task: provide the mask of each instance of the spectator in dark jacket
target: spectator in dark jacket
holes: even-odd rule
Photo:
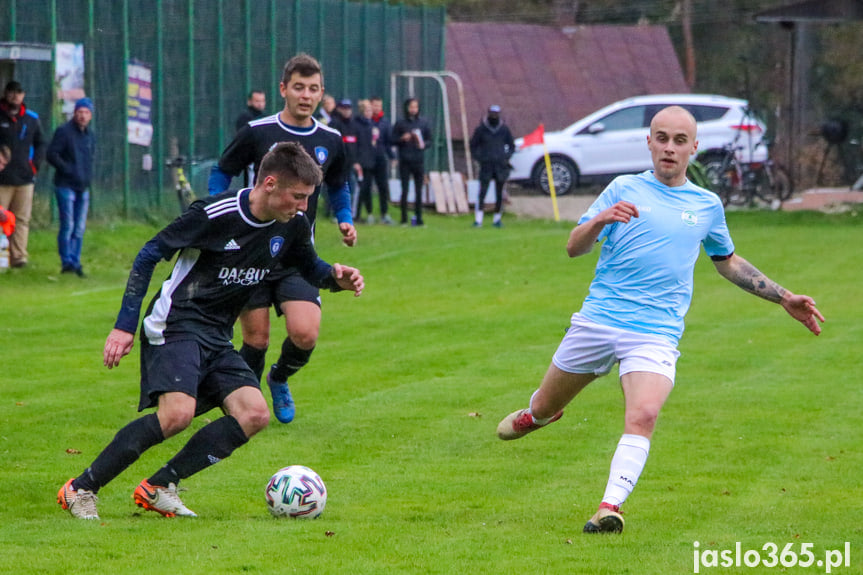
[[[346,98],[339,101],[332,115],[329,127],[336,129],[341,133],[346,152],[347,162],[350,171],[348,179],[350,185],[352,212],[356,214],[359,196],[359,182],[363,177],[362,168],[358,162],[357,135],[358,126],[356,120],[353,116],[352,101]]]
[[[509,160],[514,152],[514,139],[509,129],[500,118],[501,107],[497,105],[491,105],[486,117],[475,130],[470,141],[470,148],[473,158],[479,163],[480,169],[479,176],[480,186],[478,199],[475,208],[475,227],[481,227],[483,220],[484,201],[492,179],[495,183],[496,197],[493,223],[494,227],[502,227],[502,206],[504,186],[509,176],[510,170]]]
[[[4,170],[8,164],[11,159],[11,147],[7,145],[0,141],[0,171]]]
[[[55,169],[54,183],[59,215],[58,250],[61,261],[61,273],[75,273],[80,277],[85,277],[80,259],[89,205],[90,188],[95,147],[95,135],[89,126],[93,116],[93,104],[89,98],[82,98],[76,102],[72,119],[66,123],[57,128],[48,149],[48,161]]]
[[[415,225],[419,226],[423,225],[422,214],[422,190],[425,177],[424,154],[426,149],[431,143],[432,135],[427,121],[419,115],[420,111],[419,99],[409,97],[404,104],[404,110],[405,116],[397,121],[392,132],[392,139],[398,147],[399,167],[399,172],[401,183],[401,196],[400,200],[401,214],[401,221],[402,225],[407,225],[407,202],[410,181],[412,177],[415,185]]]
[[[337,105],[331,115],[329,126],[339,131],[342,135],[348,160],[348,165],[353,166],[357,165],[357,144],[355,118],[353,116],[352,101],[346,98],[338,101]]]
[[[359,182],[359,198],[354,219],[359,220],[364,206],[368,214],[367,223],[374,223],[373,208],[371,189],[373,181],[372,175],[374,171],[377,139],[374,133],[379,130],[372,123],[372,108],[369,100],[359,100],[358,105],[359,114],[354,121],[357,135],[357,160],[362,176]]]
[[[235,121],[235,132],[237,132],[250,121],[263,117],[265,115],[266,103],[266,94],[261,90],[252,90],[249,94],[247,100],[247,108],[239,114]]]
[[[366,170],[365,178],[373,179],[379,194],[381,221],[386,225],[392,224],[392,220],[388,212],[390,198],[389,183],[389,165],[391,161],[395,161],[394,147],[392,143],[392,127],[390,122],[384,117],[382,97],[374,96],[370,98],[372,114],[371,118],[375,157],[374,165],[371,171]]]
[[[6,168],[0,174],[0,204],[14,213],[17,219],[15,231],[10,238],[10,263],[12,267],[25,267],[28,262],[28,253],[27,249],[34,188],[35,176],[45,155],[46,144],[41,129],[38,114],[26,108],[24,104],[25,91],[18,81],[11,81],[5,86],[4,96],[0,103],[0,141],[10,143],[11,158]]]

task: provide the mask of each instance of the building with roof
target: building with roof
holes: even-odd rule
[[[666,28],[662,26],[573,26],[564,28],[527,24],[450,22],[446,28],[445,68],[459,75],[464,84],[468,129],[472,131],[484,116],[489,105],[498,104],[503,108],[502,116],[517,137],[530,133],[542,122],[547,131],[562,129],[582,117],[610,103],[632,96],[659,93],[689,93],[683,71]],[[461,122],[452,121],[453,139],[463,141],[471,136],[462,134]],[[459,109],[457,93],[449,90],[450,110],[454,113]]]

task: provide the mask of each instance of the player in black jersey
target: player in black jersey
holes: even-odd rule
[[[286,63],[279,87],[286,104],[280,113],[253,121],[243,128],[225,150],[211,173],[209,184],[210,193],[220,193],[230,185],[231,176],[237,176],[250,164],[257,166],[265,153],[278,142],[291,141],[300,143],[321,166],[328,195],[346,245],[355,245],[357,235],[352,220],[350,194],[346,179],[348,166],[341,134],[314,119],[313,115],[324,94],[323,76],[320,65],[314,58],[306,54],[298,54]],[[288,335],[282,344],[280,357],[267,376],[273,400],[274,413],[279,421],[287,423],[293,420],[296,409],[286,381],[308,362],[317,341],[321,320],[321,303],[318,289],[306,282],[294,269],[283,269],[271,274],[240,316],[243,335],[243,343],[240,353],[260,379],[263,374],[270,330],[269,305],[275,305],[278,315],[284,315]],[[319,188],[309,200],[308,216],[314,234]]]
[[[97,519],[96,493],[136,460],[144,451],[187,428],[194,417],[219,406],[225,415],[199,429],[166,465],[138,485],[133,495],[137,505],[168,517],[196,515],[177,496],[177,483],[228,456],[269,423],[269,410],[258,380],[231,344],[233,325],[252,292],[278,264],[295,267],[307,281],[320,288],[353,290],[359,296],[364,287],[363,278],[355,268],[323,262],[314,251],[309,223],[303,213],[322,176],[318,165],[297,143],[279,144],[263,158],[255,188],[212,196],[192,204],[189,210],[146,243],[135,259],[114,329],[106,340],[103,361],[110,370],[132,349],[140,309],[156,264],[180,251],[172,272],[151,303],[141,326],[141,388],[139,411],[156,406],[157,410],[126,425],[81,475],[68,481],[58,492],[58,502],[76,518]]]

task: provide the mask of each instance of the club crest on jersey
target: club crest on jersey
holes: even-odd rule
[[[689,226],[695,226],[698,221],[697,215],[694,211],[690,210],[684,210],[681,214],[682,221]]]
[[[281,250],[284,244],[284,239],[280,236],[275,236],[270,239],[270,243],[269,245],[271,257],[276,257]]]
[[[316,146],[314,150],[315,156],[321,166],[325,163],[328,158],[329,153],[326,147],[320,146]]]

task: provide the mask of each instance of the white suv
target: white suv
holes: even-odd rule
[[[646,140],[651,119],[662,108],[672,105],[679,105],[690,111],[698,122],[699,160],[706,161],[713,154],[720,155],[729,145],[735,149],[739,161],[743,163],[763,161],[767,159],[767,147],[763,141],[765,125],[748,111],[748,101],[713,95],[672,94],[640,96],[620,101],[598,110],[561,131],[545,133],[545,143],[551,159],[556,195],[571,193],[579,184],[606,183],[617,175],[642,172],[653,167]],[[544,161],[542,145],[532,145],[523,148],[523,138],[516,139],[516,151],[510,161],[513,168],[510,179],[515,182],[539,187],[549,194],[548,179]]]

